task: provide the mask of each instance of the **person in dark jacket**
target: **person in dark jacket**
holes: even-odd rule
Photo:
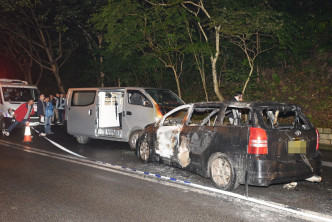
[[[65,107],[65,101],[66,103],[64,96],[63,92],[62,94],[61,92],[60,96],[57,101],[56,106],[56,107],[58,111],[58,124],[61,125],[63,124],[64,113]]]
[[[27,103],[23,103],[23,104],[19,106],[19,108],[15,110],[13,117],[15,117],[15,122],[10,125],[8,129],[8,130],[3,132],[4,135],[9,136],[11,132],[17,125],[21,123],[25,124],[26,123],[30,120],[30,116],[34,114],[34,110],[33,105],[34,105],[34,101],[33,99],[29,99]]]
[[[44,136],[47,134],[42,132],[44,127],[40,126],[45,124],[45,109],[46,105],[44,99],[45,101],[45,97],[44,94],[41,94],[38,101],[37,102],[37,113],[39,117],[39,124],[38,129],[41,133],[40,132],[39,136]]]
[[[53,94],[50,94],[49,97],[49,102],[51,102],[54,108],[56,107],[57,98],[55,98]],[[56,117],[55,111],[56,109],[53,109],[52,119],[51,117],[51,119],[52,123],[56,123],[57,118]]]
[[[233,109],[231,110],[233,111],[228,114],[230,123],[236,125],[238,125],[241,118],[241,114],[237,109]],[[243,101],[243,96],[242,92],[236,92],[232,100],[230,101],[234,102]]]
[[[237,92],[234,96],[232,100],[230,100],[235,102],[238,101],[243,101],[243,94],[241,92]]]
[[[45,115],[45,101],[44,103],[45,98],[44,94],[41,94],[38,101],[37,102],[37,113],[39,117],[39,121],[40,123],[44,123],[45,119],[44,121]]]

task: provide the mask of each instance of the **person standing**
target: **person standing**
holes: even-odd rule
[[[31,97],[31,99],[29,99],[27,103],[22,103],[24,104],[20,105],[18,109],[16,109],[13,115],[14,119],[15,117],[15,122],[11,124],[7,130],[2,133],[6,136],[10,136],[11,131],[19,124],[21,123],[25,124],[29,122],[30,116],[34,114],[34,110],[33,105],[34,105],[34,101]]]
[[[229,120],[231,124],[238,125],[240,122],[241,118],[241,114],[238,109],[232,109],[232,111],[229,115]],[[231,101],[234,102],[244,101],[243,100],[243,94],[240,92],[236,92],[234,96]]]
[[[43,124],[45,120],[44,121],[45,113],[45,104],[44,100],[45,98],[44,94],[42,94],[39,96],[39,100],[37,102],[37,113],[39,117],[39,120],[40,124]]]
[[[45,123],[45,101],[44,103],[45,98],[44,94],[41,94],[38,101],[37,102],[37,113],[39,117],[39,125],[44,125]],[[47,134],[43,133],[38,134],[41,136],[45,136]],[[41,131],[42,131],[42,127],[38,127],[38,130]]]
[[[61,92],[60,96],[57,101],[56,107],[58,111],[58,124],[62,125],[63,123],[64,114],[65,104],[65,100],[63,92],[62,94]]]
[[[239,101],[243,101],[243,94],[241,92],[237,92],[237,94],[236,92],[233,98],[231,101],[235,101],[233,102]]]
[[[54,106],[53,106],[52,102],[51,102],[49,97],[46,97],[45,100],[45,133],[46,135],[53,134],[53,132],[51,130],[51,124],[53,113]]]
[[[50,94],[49,97],[49,102],[51,102],[54,108],[55,106],[56,108],[56,103],[57,99],[52,95],[54,94]],[[55,112],[56,114],[55,110],[57,110],[53,108],[53,112],[51,120],[52,123],[56,123],[56,116]]]

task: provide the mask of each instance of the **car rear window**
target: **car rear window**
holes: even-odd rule
[[[303,115],[297,112],[299,111],[286,111],[275,109],[266,109],[262,111],[262,113],[263,121],[266,127],[270,129],[301,129],[305,130],[310,128],[309,124],[306,122],[302,116]]]

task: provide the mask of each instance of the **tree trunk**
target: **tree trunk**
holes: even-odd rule
[[[175,78],[177,86],[178,94],[179,97],[182,98],[180,84],[179,79],[179,75],[178,75],[176,70],[174,66],[170,67],[172,68]]]
[[[245,91],[249,82],[249,81],[254,69],[254,65],[252,61],[251,63],[249,60],[250,70],[250,72],[243,88],[242,93],[244,96],[245,92]]]
[[[52,71],[55,76],[57,83],[59,89],[61,93],[65,94],[65,91],[61,81],[61,78],[59,74],[59,70],[57,66],[58,65],[52,64]]]
[[[215,31],[216,37],[215,35],[216,47],[216,51],[214,57],[212,54],[210,58],[211,60],[212,68],[213,82],[215,94],[216,94],[219,100],[220,101],[224,101],[224,99],[220,92],[219,87],[217,75],[217,71],[216,66],[220,53],[220,47],[219,49],[220,39],[220,28],[222,27],[218,26],[220,27],[215,27]]]

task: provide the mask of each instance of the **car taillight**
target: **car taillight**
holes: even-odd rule
[[[268,154],[267,135],[265,130],[260,128],[251,127],[250,130],[250,134],[248,148],[248,154],[260,154],[258,155],[264,154]]]
[[[319,141],[320,139],[318,130],[315,128],[317,139],[316,146],[316,150],[320,149],[319,148]]]

